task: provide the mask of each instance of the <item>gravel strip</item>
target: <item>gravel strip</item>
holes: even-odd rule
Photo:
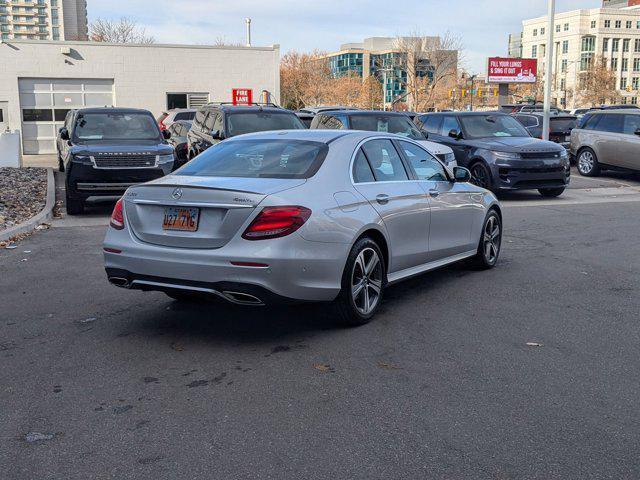
[[[43,168],[20,168],[2,167],[0,171],[0,231],[21,223],[38,214],[44,207],[46,202],[47,182],[47,171]]]

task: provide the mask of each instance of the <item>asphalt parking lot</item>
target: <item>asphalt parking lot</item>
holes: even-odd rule
[[[616,174],[594,180],[573,176],[572,187],[559,199],[541,199],[537,194],[519,193],[505,196],[505,236],[499,266],[483,273],[458,264],[390,288],[380,314],[372,324],[353,329],[336,329],[323,306],[241,309],[221,303],[183,305],[161,294],[124,291],[108,285],[103,271],[101,245],[110,206],[92,209],[86,217],[65,217],[21,242],[15,250],[0,250],[0,370],[1,478],[13,479],[340,478],[634,479],[640,477],[639,359],[640,263],[640,179]]]

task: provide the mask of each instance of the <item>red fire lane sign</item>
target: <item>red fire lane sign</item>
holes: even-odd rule
[[[487,81],[490,83],[535,83],[537,72],[537,59],[509,58],[503,58],[495,57],[488,59],[488,74]]]
[[[252,89],[240,88],[233,88],[232,91],[232,99],[233,105],[252,105]]]

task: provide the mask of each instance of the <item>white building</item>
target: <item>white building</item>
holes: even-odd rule
[[[40,40],[88,40],[87,9],[86,0],[0,0],[0,39],[4,41],[15,39]]]
[[[170,105],[196,107],[210,101],[232,101],[232,88],[253,89],[253,97],[256,102],[263,91],[269,92],[275,100],[280,98],[279,63],[280,57],[279,46],[259,47],[113,44],[87,42],[19,41],[0,42],[0,125],[2,129],[21,130],[24,154],[54,153],[56,133],[69,109],[91,106],[114,106],[144,108],[157,115]]]
[[[553,59],[555,76],[552,94],[553,99],[558,105],[576,108],[576,99],[572,94],[579,79],[580,72],[584,72],[596,56],[604,56],[608,64],[616,73],[616,84],[623,97],[623,103],[637,104],[640,91],[640,6],[627,6],[629,2],[616,2],[606,8],[584,9],[556,14],[554,29],[554,55]],[[522,57],[538,59],[538,73],[541,77],[545,69],[545,60],[547,16],[523,21],[522,44]]]

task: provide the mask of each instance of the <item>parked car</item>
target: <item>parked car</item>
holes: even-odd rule
[[[596,176],[604,169],[640,171],[640,109],[630,109],[624,110],[616,109],[614,110],[599,110],[591,111],[585,115],[581,124],[572,131],[571,138],[571,154],[575,156],[578,172],[585,176]]]
[[[110,283],[123,288],[161,291],[178,300],[187,300],[197,294],[209,294],[240,305],[261,305],[286,301],[325,301],[334,303],[335,316],[351,326],[368,322],[378,310],[387,285],[469,257],[478,265],[489,269],[497,263],[502,237],[501,208],[493,193],[468,183],[470,172],[457,166],[452,174],[418,142],[387,133],[304,129],[243,135],[218,144],[167,177],[129,189],[115,206],[104,242],[105,269]]]
[[[567,150],[556,143],[532,138],[527,130],[512,116],[499,112],[454,112],[445,114],[439,113],[425,114],[416,119],[416,123],[423,131],[427,132],[431,140],[445,144],[453,149],[458,165],[469,168],[473,177],[472,181],[478,185],[496,192],[512,190],[537,189],[542,196],[552,197],[561,195],[570,181],[570,168]]]
[[[295,113],[305,126],[305,127],[310,128],[311,123],[315,115],[314,114],[300,111],[295,111]]]
[[[592,107],[588,110],[590,111],[605,110],[619,110],[624,109],[622,110],[639,109],[640,107],[636,105],[631,104],[627,105],[623,105],[621,104],[619,105],[604,105],[596,107]]]
[[[187,155],[188,149],[187,136],[193,122],[184,120],[178,120],[170,125],[166,130],[169,134],[167,142],[174,147],[176,159],[174,166],[174,169],[178,168],[188,161],[188,157]]]
[[[558,115],[550,116],[549,136],[549,140],[559,144],[568,149],[570,145],[570,140],[571,130],[577,126],[577,117],[572,115]],[[526,129],[532,137],[538,138],[542,139],[544,113],[534,112],[523,114],[525,113],[514,114],[514,116]]]
[[[341,110],[359,110],[354,107],[324,105],[326,106],[317,106],[305,107],[299,110],[298,112],[311,114],[315,116],[319,113],[330,111]]]
[[[278,107],[248,106],[238,106],[214,103],[206,105],[197,111],[193,124],[188,134],[188,158],[191,159],[222,140],[248,133],[272,130],[297,129],[306,129],[306,127],[294,112]]]
[[[448,147],[438,143],[427,140],[427,136],[421,132],[404,112],[396,112],[365,110],[340,110],[338,111],[328,111],[317,114],[312,123],[310,129],[347,129],[384,132],[397,134],[417,141],[423,144],[432,154],[436,156],[450,168],[456,167],[454,152]]]
[[[500,106],[500,111],[507,114],[512,113],[522,113],[543,112],[544,108],[542,104],[538,103],[532,104],[524,103],[526,104],[507,104]],[[555,107],[551,107],[550,110],[552,114],[559,114],[560,110]]]
[[[580,117],[586,113],[591,109],[588,108],[575,108],[577,109],[572,109],[568,112],[572,115],[576,115],[574,116]]]
[[[191,121],[194,119],[196,111],[195,109],[170,109],[162,113],[157,119],[158,124],[161,130],[165,130],[169,128],[174,122],[182,120],[183,121]]]
[[[62,171],[66,171],[66,209],[68,214],[73,215],[82,214],[87,200],[98,200],[105,197],[117,198],[130,186],[164,176],[172,171],[174,163],[174,148],[166,143],[167,133],[161,132],[151,112],[146,110],[122,108],[87,108],[68,111],[64,125],[59,131],[57,141],[59,163]]]

